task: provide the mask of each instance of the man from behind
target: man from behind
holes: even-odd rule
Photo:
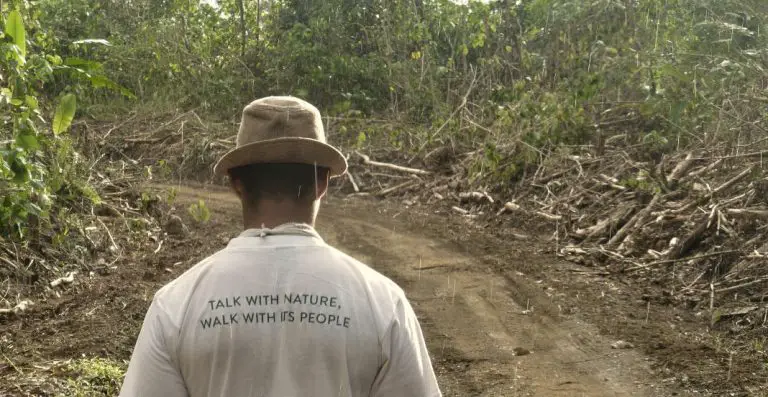
[[[121,397],[233,396],[242,397],[342,396],[399,397],[441,397],[419,323],[401,288],[378,272],[326,244],[314,229],[318,208],[332,178],[345,174],[348,163],[339,151],[326,143],[320,112],[308,102],[292,97],[266,97],[250,103],[243,112],[236,148],[224,155],[215,166],[215,174],[229,176],[233,189],[242,203],[245,231],[223,248],[156,292],[147,313],[122,386]]]

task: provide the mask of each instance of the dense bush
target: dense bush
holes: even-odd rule
[[[59,241],[68,233],[70,212],[80,206],[99,202],[98,194],[90,187],[85,170],[87,160],[79,156],[67,131],[75,117],[78,97],[93,93],[96,88],[120,88],[104,75],[100,64],[76,56],[85,47],[106,45],[102,40],[77,40],[63,46],[53,33],[42,29],[38,19],[39,11],[29,2],[0,3],[2,14],[2,32],[0,36],[0,193],[0,236],[15,239],[24,239],[29,231],[36,233],[34,242]]]

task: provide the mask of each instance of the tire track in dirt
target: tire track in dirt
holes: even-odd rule
[[[664,394],[646,385],[651,378],[646,360],[634,350],[611,350],[610,342],[600,336],[595,328],[576,319],[560,319],[551,301],[531,280],[499,274],[484,260],[470,257],[449,242],[425,236],[424,228],[384,215],[375,202],[331,198],[321,209],[317,229],[328,242],[392,278],[404,288],[420,318],[445,396],[652,396]],[[200,195],[212,206],[225,206],[235,220],[239,217],[239,205],[232,195],[222,191],[206,191],[182,188],[180,194],[190,200]],[[532,353],[517,355],[515,348],[524,348]]]

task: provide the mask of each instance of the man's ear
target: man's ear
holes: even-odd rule
[[[242,200],[244,196],[244,188],[242,182],[238,179],[234,179],[230,176],[229,181],[230,179],[230,186],[233,191],[241,201],[243,201]]]
[[[317,175],[316,180],[317,180],[316,191],[316,200],[319,200],[323,198],[327,192],[329,186],[330,178],[330,172],[327,171],[322,173],[322,175]]]

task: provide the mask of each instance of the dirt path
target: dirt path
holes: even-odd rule
[[[322,208],[317,228],[328,242],[397,281],[406,291],[421,319],[445,396],[644,396],[659,395],[647,385],[649,374],[645,360],[633,351],[611,349],[611,342],[600,337],[594,327],[574,319],[569,320],[555,319],[549,314],[558,312],[551,299],[536,283],[523,277],[512,279],[495,273],[487,262],[468,255],[454,244],[431,237],[424,226],[411,224],[402,216],[372,202],[332,199]],[[209,205],[225,206],[234,222],[239,218],[238,204],[229,193],[182,190],[182,196],[202,196]],[[499,258],[506,258],[503,246]],[[439,223],[440,217],[431,220]]]
[[[562,314],[561,297],[543,280],[534,280],[523,274],[498,269],[532,269],[552,259],[533,253],[536,243],[529,241],[514,241],[486,249],[480,237],[463,237],[463,231],[442,216],[430,215],[415,217],[401,208],[371,201],[330,198],[321,210],[317,228],[327,241],[395,280],[405,289],[421,320],[444,394],[450,396],[648,396],[670,395],[653,386],[657,383],[648,367],[648,361],[634,349],[611,349],[612,341],[599,335],[597,328],[580,320],[578,316]],[[181,188],[178,194],[178,208],[183,209],[199,198],[204,199],[213,214],[210,224],[194,227],[187,238],[167,241],[165,245],[147,244],[147,248],[126,254],[115,274],[90,278],[62,297],[40,305],[19,320],[5,325],[3,354],[13,358],[16,372],[38,367],[42,362],[85,355],[96,355],[127,360],[152,293],[164,283],[177,276],[197,261],[223,247],[240,229],[240,207],[232,195],[220,189]],[[16,375],[9,367],[0,368],[0,378]],[[40,334],[45,338],[29,338]]]

